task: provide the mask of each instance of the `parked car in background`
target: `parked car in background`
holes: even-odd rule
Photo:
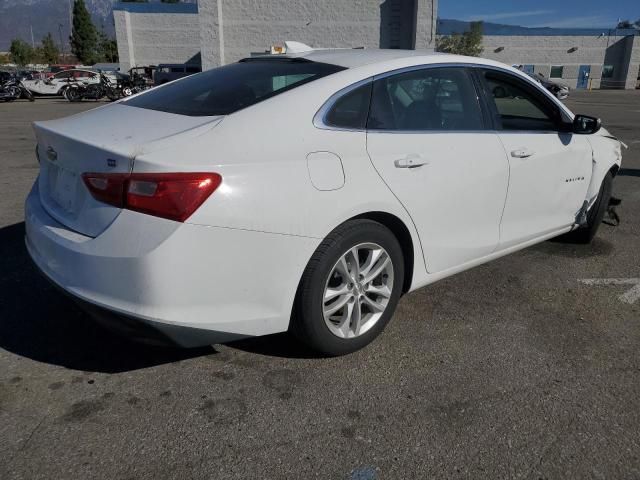
[[[248,58],[69,118],[34,123],[41,172],[26,201],[26,247],[39,270],[112,329],[191,347],[290,330],[311,348],[328,355],[341,355],[364,347],[380,334],[391,318],[402,294],[548,239],[569,233],[571,241],[591,242],[609,205],[613,179],[621,164],[621,144],[593,117],[573,114],[562,102],[525,74],[493,60],[398,50],[313,50],[309,49],[280,55]]]
[[[201,68],[199,65],[177,64],[159,64],[153,74],[154,85],[161,85],[177,79],[201,72]]]
[[[145,67],[137,67],[131,68],[127,74],[119,73],[118,78],[118,84],[120,89],[121,95],[126,97],[136,94],[153,87],[154,86],[153,77],[153,73],[157,67],[153,66],[147,66]]]
[[[54,64],[49,66],[49,71],[52,75],[53,74],[66,70],[72,69],[77,67],[76,65],[70,64]]]
[[[99,72],[94,71],[87,69],[71,69],[61,71],[44,80],[40,79],[30,80],[26,80],[23,82],[26,88],[36,95],[51,96],[63,95],[63,91],[72,83],[95,84],[100,83],[100,76]],[[110,81],[116,84],[117,80],[114,75],[106,74]]]
[[[539,83],[545,88],[551,92],[556,97],[561,100],[568,98],[570,90],[569,86],[566,85],[559,82],[556,82],[546,78],[540,73],[534,74],[527,73],[532,79]]]
[[[113,73],[120,72],[120,63],[96,63],[90,67],[91,70],[98,71],[104,73]]]

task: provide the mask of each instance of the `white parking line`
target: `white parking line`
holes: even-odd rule
[[[587,285],[633,285],[633,287],[617,298],[624,303],[633,304],[640,298],[640,278],[610,278],[606,279],[603,278],[599,279],[579,279],[580,282]]]

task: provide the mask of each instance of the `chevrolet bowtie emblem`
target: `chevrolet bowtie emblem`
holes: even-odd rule
[[[46,151],[47,157],[50,161],[56,161],[58,156],[57,152],[51,147],[48,147]]]

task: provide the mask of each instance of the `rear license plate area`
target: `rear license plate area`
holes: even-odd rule
[[[74,172],[65,169],[55,164],[50,164],[49,169],[50,181],[50,193],[53,200],[68,213],[73,213],[75,209],[77,182],[78,182],[78,175]]]

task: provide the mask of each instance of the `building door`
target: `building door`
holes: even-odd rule
[[[590,65],[581,65],[579,68],[577,87],[579,89],[585,89],[588,87],[589,83],[590,69]]]
[[[528,64],[530,65],[524,65],[523,68],[524,73],[531,75],[535,74],[534,73],[534,65]]]

